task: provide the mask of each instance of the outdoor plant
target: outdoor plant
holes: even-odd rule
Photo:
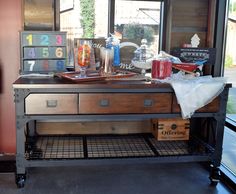
[[[236,114],[236,109],[235,104],[234,104],[231,96],[229,96],[228,99],[226,112],[228,113],[226,114]]]
[[[80,0],[81,12],[81,25],[83,29],[83,38],[94,38],[95,20],[95,0]]]
[[[226,55],[225,60],[225,66],[226,68],[230,68],[231,67],[233,63],[233,59],[232,56],[228,55]]]
[[[146,39],[148,43],[153,41],[154,33],[155,33],[153,28],[149,26],[139,25],[141,24],[132,23],[134,24],[128,24],[124,25],[123,32],[123,37],[129,39],[135,39],[137,40]]]

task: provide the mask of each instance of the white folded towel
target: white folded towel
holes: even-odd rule
[[[174,90],[177,98],[177,100],[181,108],[181,112],[183,120],[184,119],[189,118],[193,115],[196,110],[204,106],[209,103],[222,92],[224,88],[227,81],[226,78],[222,77],[202,76],[198,77],[194,77],[190,76],[190,77],[179,74],[175,74],[171,77],[166,79],[161,81],[161,82],[165,82],[170,83]]]

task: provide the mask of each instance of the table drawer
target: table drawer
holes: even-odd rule
[[[213,112],[217,112],[219,111],[220,103],[220,97],[215,98],[212,102],[211,102],[203,107],[195,111],[198,112],[204,112],[208,113]],[[177,102],[176,96],[174,96],[173,99],[173,106],[172,111],[173,113],[177,113],[181,112],[181,109],[178,103]]]
[[[106,114],[135,113],[171,113],[171,108],[172,94],[170,93],[126,93],[83,93],[79,95],[79,114]]]
[[[78,94],[31,94],[25,98],[25,114],[78,114]]]

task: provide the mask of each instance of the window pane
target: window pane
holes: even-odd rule
[[[146,38],[148,48],[151,53],[154,54],[158,52],[159,36],[160,14],[160,2],[150,1],[128,1],[116,0],[115,3],[115,22],[114,20],[115,35],[121,39],[121,42],[131,42],[136,43],[136,47],[123,49],[121,51],[121,63],[123,58],[125,62],[123,63],[130,63],[132,58],[133,58],[135,49],[141,45],[141,40]],[[68,43],[68,60],[69,66],[73,66],[74,62],[74,51],[73,53],[74,40],[80,38],[106,38],[108,35],[108,4],[109,0],[96,0],[92,1],[82,0],[78,1],[72,0],[60,0],[60,31],[67,31]]]
[[[230,0],[229,13],[228,18],[227,31],[226,48],[225,57],[224,76],[228,78],[228,82],[232,83],[233,88],[230,88],[228,104],[227,105],[227,113],[230,114],[236,114],[236,59],[235,46],[234,44],[236,40],[236,35],[235,37],[236,29],[236,1]]]
[[[60,30],[63,31],[67,31],[69,35],[74,37],[77,38],[87,38],[106,37],[108,33],[107,34],[108,28],[108,0],[96,0],[92,1],[82,0],[79,1],[75,0],[61,0],[60,3]],[[94,33],[90,37],[88,33],[86,34],[85,32],[87,28],[90,28],[90,32],[94,30]]]
[[[160,7],[161,3],[153,1],[130,1],[116,0],[115,7],[115,28],[114,30],[116,35],[123,39],[131,40],[140,46],[142,39],[146,39],[149,47],[154,53],[158,52],[159,37],[160,15]]]
[[[96,0],[95,3],[95,38],[106,37],[107,37],[108,33],[108,0]]]
[[[235,35],[236,31],[236,1],[234,0],[230,0],[229,3],[229,11],[227,27],[227,35],[226,44],[225,60],[224,69],[224,76],[227,77],[229,83],[232,83],[232,87],[229,91],[229,95],[227,105],[227,116],[229,121],[229,119],[236,124],[236,62],[235,43],[236,39]],[[233,131],[226,127],[225,126],[224,139],[223,150],[222,163],[232,174],[234,176],[230,176],[236,178],[236,148],[235,144],[236,138],[236,132]]]
[[[236,132],[233,131],[227,128],[225,128],[224,138],[223,149],[222,163],[231,171],[234,176],[236,176],[236,144],[235,146],[236,138]]]
[[[68,66],[73,68],[74,62],[74,40],[80,38],[96,38],[107,37],[108,31],[108,0],[97,0],[91,1],[83,0],[77,1],[79,0],[60,0],[60,31],[67,31],[68,51]]]

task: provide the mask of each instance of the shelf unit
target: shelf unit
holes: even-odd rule
[[[114,163],[126,164],[127,163],[191,162],[206,161],[210,163],[212,167],[210,178],[212,184],[216,185],[219,180],[219,168],[221,160],[226,105],[228,96],[228,89],[232,86],[228,83],[224,90],[214,101],[202,108],[196,111],[190,122],[190,136],[189,140],[181,141],[157,141],[150,133],[128,134],[91,134],[83,135],[79,134],[73,135],[69,134],[63,135],[41,135],[37,133],[35,122],[40,121],[90,122],[111,121],[144,121],[161,118],[172,118],[181,117],[181,113],[173,90],[169,84],[157,84],[141,81],[101,81],[94,83],[80,83],[80,84],[59,78],[20,78],[13,83],[15,95],[17,152],[16,157],[16,183],[18,187],[24,187],[27,168],[43,166],[80,165],[87,166],[92,165]],[[203,131],[207,133],[207,138],[198,133]],[[87,100],[89,96],[90,101]]]

